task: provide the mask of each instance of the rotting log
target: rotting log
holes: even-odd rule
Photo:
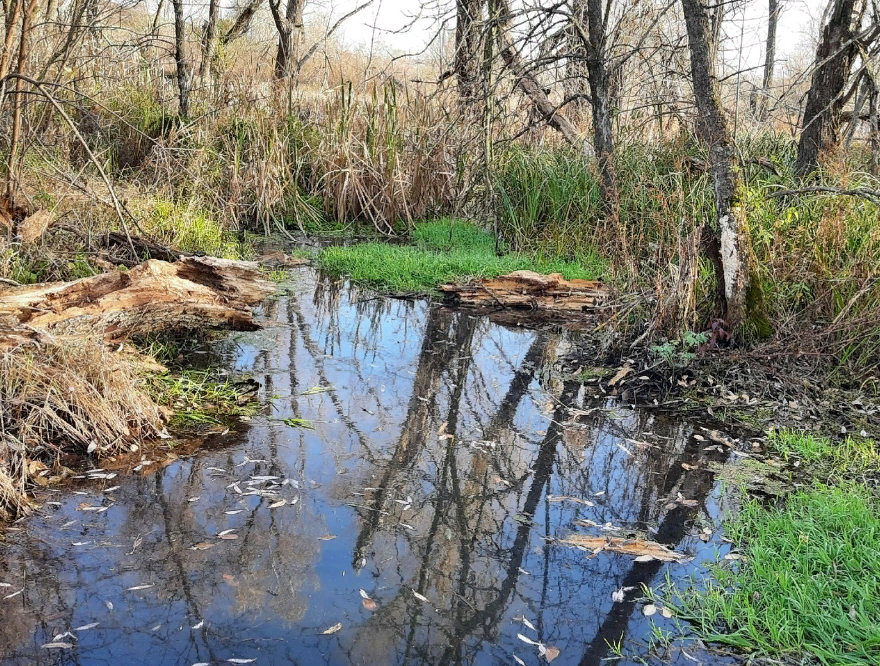
[[[61,336],[97,335],[110,342],[157,331],[214,328],[238,330],[257,330],[260,326],[254,320],[251,308],[275,291],[275,285],[259,272],[256,264],[206,257],[185,257],[172,264],[158,260],[149,260],[127,271],[111,272],[66,283],[50,283],[10,288],[0,293],[0,338],[10,338],[0,342],[0,346],[16,346],[15,335],[22,342],[37,342],[32,331]]]
[[[608,291],[601,282],[579,279],[565,280],[561,274],[542,275],[532,271],[519,270],[497,278],[477,281],[462,285],[448,284],[439,286],[439,291],[444,292],[446,302],[450,304],[502,308],[542,309],[571,314],[587,312],[601,307],[608,298]]]

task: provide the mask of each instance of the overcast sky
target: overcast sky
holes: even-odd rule
[[[418,0],[374,0],[374,4],[349,21],[342,30],[345,41],[350,45],[368,46],[373,39],[396,51],[415,52],[424,48],[426,42],[436,32],[435,21],[426,18],[418,22],[408,30],[399,33],[411,20],[411,16],[419,10]],[[778,59],[783,60],[810,44],[809,27],[821,14],[826,0],[781,0],[784,7],[778,30],[777,43]],[[735,49],[740,42],[740,34],[745,33],[742,41],[744,45],[743,58],[744,67],[755,66],[762,63],[768,11],[766,0],[751,0],[745,13],[744,22],[742,13],[732,19],[726,27]],[[336,0],[333,13],[338,16],[358,4],[355,0]]]

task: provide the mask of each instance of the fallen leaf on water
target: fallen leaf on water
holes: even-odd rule
[[[0,587],[12,587],[12,584],[3,582],[0,582]]]
[[[13,598],[17,596],[23,592],[23,587],[22,589],[18,591],[5,596],[4,599],[9,599]]]
[[[238,586],[238,583],[233,575],[229,574],[223,574],[222,578],[223,578],[224,582],[232,586]]]
[[[727,553],[724,557],[725,560],[739,560],[743,559],[741,554],[734,553]]]
[[[653,604],[649,604],[643,607],[643,612],[645,616],[651,616],[657,613],[657,607]]]
[[[538,631],[536,629],[529,620],[525,617],[522,618],[522,623],[530,629],[534,631]]]
[[[377,610],[378,605],[374,600],[367,598],[362,599],[362,604],[364,608],[371,612]]]
[[[621,602],[625,600],[625,593],[634,589],[636,589],[632,586],[628,586],[620,589],[612,593],[612,600],[616,602]]]
[[[111,601],[106,601],[105,604],[108,609],[112,611],[114,607]]]
[[[547,498],[548,501],[553,502],[571,501],[585,505],[589,507],[593,507],[596,505],[594,503],[587,500],[582,499],[574,497],[567,496],[563,496],[549,495]]]
[[[127,591],[134,591],[146,589],[153,587],[153,584],[143,584],[145,585],[140,585],[127,588]]]
[[[73,644],[64,642],[51,642],[53,643],[48,643],[41,646],[42,648],[51,649],[55,648],[68,649],[73,647]]]
[[[662,613],[663,617],[668,619],[673,617],[673,613],[670,608],[664,607],[661,610],[661,615]]]
[[[191,503],[192,502],[194,502],[200,499],[200,496],[196,496],[192,497],[189,497],[187,501]]]
[[[217,544],[206,542],[202,542],[194,545],[189,548],[192,550],[206,550],[215,546]]]
[[[428,598],[423,595],[419,593],[413,589],[412,591],[415,597],[421,601],[424,602],[429,602]]]
[[[336,535],[328,534],[321,536],[317,539],[327,541],[332,540],[336,538]]]
[[[514,653],[513,658],[516,662],[518,664],[521,666],[526,666],[526,662],[525,662],[517,656]]]
[[[285,506],[288,502],[284,499],[282,499],[269,505],[268,509],[272,509],[279,508]]]
[[[242,512],[243,510],[244,509],[240,509],[238,510],[234,510],[226,511],[225,514],[228,515],[236,515]]]
[[[517,637],[517,638],[526,643],[530,645],[537,645],[535,646],[542,645],[538,642],[534,641],[523,635],[519,633],[518,632]]]
[[[217,536],[221,537],[225,535],[229,534],[235,531],[235,528],[230,529],[224,530],[218,533]]]
[[[576,534],[557,541],[558,544],[580,547],[592,551],[598,548],[607,551],[637,556],[635,561],[639,562],[648,561],[655,559],[663,561],[681,561],[685,556],[670,549],[663,545],[656,542],[636,539],[623,539],[615,537],[593,536]],[[577,521],[579,524],[584,521]]]
[[[327,635],[335,633],[342,629],[343,626],[342,623],[338,623],[320,633],[323,635]]]
[[[218,535],[218,538],[226,540],[234,540],[238,539],[238,535],[234,534],[221,534],[223,535]]]
[[[239,664],[246,664],[255,662],[257,658],[246,658],[248,659],[240,658],[231,658],[226,660],[228,663]]]
[[[368,594],[364,589],[360,589],[359,591],[362,598],[366,599],[370,599],[369,595]]]
[[[191,628],[195,630],[198,629],[202,628],[204,625],[204,620],[201,620],[200,622],[195,625],[194,624]]]
[[[548,662],[552,662],[555,658],[559,656],[560,651],[557,647],[547,646],[544,655],[547,661]]]
[[[83,631],[87,630],[92,629],[99,625],[99,622],[96,622],[85,625],[74,628],[74,631]]]

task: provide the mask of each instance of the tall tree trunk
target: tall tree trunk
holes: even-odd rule
[[[587,56],[587,67],[591,101],[595,151],[598,162],[600,186],[606,220],[616,224],[619,218],[619,195],[615,165],[609,79],[605,54],[606,31],[606,18],[603,14],[603,0],[586,0],[586,16],[588,25]]]
[[[13,106],[13,120],[9,152],[7,163],[7,196],[9,203],[13,204],[13,198],[16,188],[15,165],[21,129],[21,119],[23,107],[23,83],[20,78],[16,78],[15,91]],[[37,0],[30,0],[23,8],[18,55],[17,70],[18,74],[25,74],[29,52],[29,40],[32,21],[37,5]]]
[[[765,58],[762,87],[762,93],[758,108],[758,119],[763,122],[767,119],[770,93],[773,81],[775,62],[776,38],[777,26],[781,8],[780,4],[780,0],[769,0],[769,11],[767,35],[766,39]]]
[[[230,27],[219,39],[219,43],[224,46],[246,34],[250,27],[254,16],[263,3],[263,0],[252,0],[241,9]]]
[[[567,45],[568,49],[563,86],[565,97],[572,100],[568,105],[568,117],[577,123],[582,118],[589,104],[588,85],[588,40],[584,34],[588,21],[586,4],[584,0],[573,0],[571,4],[571,18],[572,24],[566,34]]]
[[[288,0],[284,17],[280,17],[279,3],[274,3],[270,0],[270,7],[279,37],[275,61],[275,78],[281,80],[298,73],[293,71],[296,67],[298,45],[303,27],[304,0]]]
[[[216,30],[219,8],[219,4],[218,0],[209,0],[208,15],[208,19],[205,25],[202,46],[202,57],[199,72],[200,79],[204,81],[205,77],[210,75],[213,70],[213,61],[216,48]]]
[[[457,79],[457,87],[460,100],[466,108],[475,108],[482,94],[482,75],[481,60],[484,48],[483,37],[483,18],[484,0],[457,0],[457,9],[454,64],[454,69]]]
[[[751,256],[744,209],[739,204],[739,178],[734,166],[734,152],[719,95],[719,87],[711,54],[709,20],[702,0],[681,0],[686,23],[690,55],[692,81],[699,119],[698,126],[701,137],[708,147],[710,166],[713,175],[716,210],[720,235],[720,260],[721,275],[717,275],[718,283],[724,285],[723,296],[726,319],[731,326],[738,326],[748,319],[753,320],[761,334],[769,334],[769,324],[763,311],[763,298],[758,281],[751,275]]]
[[[189,117],[190,71],[190,67],[186,58],[185,47],[185,25],[183,0],[172,0],[174,12],[176,77],[178,85],[179,103],[179,115],[183,117]]]
[[[880,86],[875,76],[868,77],[870,81],[869,96],[869,110],[871,157],[871,173],[875,176],[880,176]]]
[[[843,92],[851,72],[852,65],[858,53],[858,47],[853,41],[851,26],[854,12],[855,0],[833,0],[816,54],[815,65],[804,113],[795,167],[796,174],[802,177],[808,175],[818,167],[820,154],[836,146],[839,140],[840,115],[844,103]]]
[[[498,13],[499,17],[498,22],[497,37],[499,52],[505,65],[513,74],[516,80],[516,84],[531,101],[542,118],[553,128],[560,132],[568,143],[582,150],[584,149],[584,143],[580,138],[576,129],[567,118],[560,114],[536,79],[527,71],[522,62],[510,35],[510,28],[509,24],[511,13],[508,0],[497,0]]]

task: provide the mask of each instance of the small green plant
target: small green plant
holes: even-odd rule
[[[686,331],[680,339],[671,340],[659,345],[656,345],[651,348],[654,354],[660,359],[674,369],[686,367],[696,356],[696,351],[699,346],[705,344],[708,340],[709,334],[705,332],[697,333]]]
[[[315,429],[314,424],[310,421],[306,419],[290,417],[281,420],[284,424],[294,428]]]

